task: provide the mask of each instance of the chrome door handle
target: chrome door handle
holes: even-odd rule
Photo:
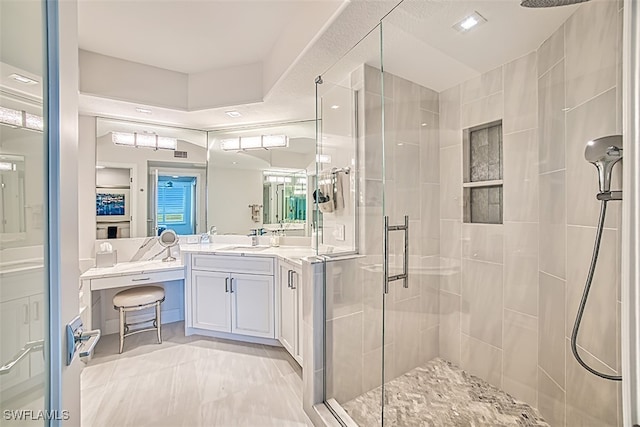
[[[0,367],[0,375],[2,375],[10,373],[14,366],[26,357],[29,353],[45,349],[44,348],[44,340],[39,340],[35,341],[28,342],[12,357],[10,361]]]
[[[147,278],[136,278],[132,279],[133,282],[146,281],[150,280],[150,277],[145,277]]]
[[[298,273],[294,270],[291,270],[291,289],[294,290],[298,288],[295,285],[295,278],[297,274]]]
[[[76,316],[70,323],[66,325],[66,346],[67,366],[72,364],[75,354],[80,351],[79,355],[81,358],[89,356],[94,349],[101,336],[101,330],[96,330],[84,331],[82,321],[80,316]],[[84,345],[89,341],[89,346],[85,350]]]
[[[292,289],[292,270],[288,270],[288,288]]]
[[[228,293],[229,291],[229,277],[226,277],[225,280],[225,293]]]
[[[234,279],[232,276],[230,279],[230,293],[234,293],[233,287]]]
[[[91,338],[95,338],[90,344],[88,348],[81,351],[79,355],[81,358],[90,356],[101,337],[101,332],[100,328],[95,330],[87,331],[83,331],[80,336],[79,339],[84,342],[85,341],[90,342]]]
[[[405,215],[403,225],[399,225],[389,226],[389,216],[384,216],[384,243],[383,241],[384,249],[383,274],[384,276],[384,292],[389,293],[389,283],[398,280],[403,280],[403,284],[404,288],[408,288],[408,274],[409,252],[409,219],[408,215]],[[403,273],[397,275],[389,276],[389,231],[404,231],[404,246],[403,269]]]

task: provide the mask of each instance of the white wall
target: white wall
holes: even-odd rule
[[[78,221],[79,243],[79,255],[80,259],[93,258],[93,251],[96,235],[95,198],[96,176],[95,162],[96,150],[95,140],[96,132],[96,122],[95,117],[84,116],[80,116],[78,126],[79,139],[78,148],[78,159],[80,160],[78,166]]]
[[[256,170],[209,168],[208,205],[208,226],[216,225],[219,234],[249,234],[250,229],[262,227],[262,209],[258,223],[251,221],[251,212],[248,205],[255,204],[262,205],[263,175],[261,171]]]

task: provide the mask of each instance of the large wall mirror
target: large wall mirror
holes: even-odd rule
[[[179,234],[198,234],[206,231],[206,187],[207,135],[204,131],[102,118],[98,118],[96,125],[96,233],[97,239],[154,236],[159,235],[164,229],[170,229]]]
[[[310,172],[315,172],[315,121],[303,121],[267,126],[257,126],[214,131],[208,133],[208,226],[219,234],[248,234],[257,229],[265,233],[281,231],[289,236],[306,236],[310,234],[311,187],[308,181]]]

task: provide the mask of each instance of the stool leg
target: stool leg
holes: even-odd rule
[[[119,336],[120,340],[119,347],[119,353],[121,354],[123,351],[124,340],[125,328],[125,314],[124,309],[123,307],[119,307]]]
[[[161,303],[157,302],[155,307],[156,313],[156,322],[157,332],[158,344],[162,344],[161,329]]]

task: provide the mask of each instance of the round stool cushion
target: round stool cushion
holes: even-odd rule
[[[165,294],[163,288],[158,286],[146,286],[142,287],[138,287],[125,290],[118,293],[113,297],[113,305],[119,307],[132,307],[149,304],[156,302],[163,299]]]

